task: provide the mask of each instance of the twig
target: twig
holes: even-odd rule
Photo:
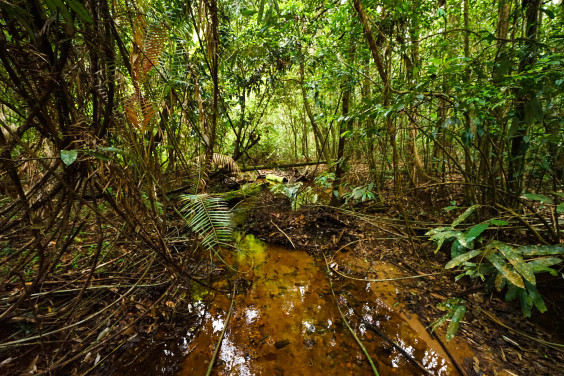
[[[451,362],[462,376],[467,376],[468,374],[459,364],[454,357],[440,338],[439,336],[432,332],[427,332],[431,335],[430,336],[435,338],[447,355],[451,361]]]
[[[330,267],[332,271],[341,276],[352,280],[367,282],[384,282],[402,280],[410,279],[414,279],[432,276],[439,275],[441,275],[449,271],[432,273],[427,274],[407,276],[405,277],[388,278],[380,279],[370,279],[354,277],[346,275],[340,272],[334,268]]]
[[[357,315],[360,321],[366,325],[366,327],[374,332],[379,336],[385,340],[398,350],[403,356],[413,363],[419,368],[426,374],[432,376],[432,373],[428,370],[405,350],[399,345],[390,338],[376,327],[367,321],[359,314],[352,308],[353,312]]]
[[[296,249],[296,248],[290,237],[279,227],[272,221],[272,219],[270,220],[273,225],[288,239],[294,249]]]
[[[217,344],[211,359],[210,362],[208,369],[206,373],[206,376],[210,375],[212,370],[223,339],[225,332],[227,328],[234,305],[236,289],[237,281],[235,281],[234,284],[232,293],[232,297],[230,309],[226,318],[223,329],[218,340]]]
[[[564,352],[564,344],[555,343],[546,341],[542,339],[531,336],[525,333],[510,327],[502,322],[496,317],[491,313],[484,309],[478,307],[479,312],[484,313],[490,320],[499,325],[526,338],[553,349],[559,351]]]
[[[375,375],[380,376],[368,352],[358,337],[357,337],[340,308],[336,295],[334,291],[332,281],[329,273],[330,269],[326,258],[324,253],[323,255],[326,265],[327,275],[329,282],[330,288],[336,304],[339,313],[344,323],[360,347],[367,358],[372,369]]]

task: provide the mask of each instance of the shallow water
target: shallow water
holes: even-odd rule
[[[342,321],[331,293],[324,260],[316,260],[304,252],[267,245],[249,235],[239,241],[245,253],[235,253],[235,259],[241,270],[252,270],[240,277],[248,287],[236,295],[234,307],[212,374],[221,375],[366,375],[373,374],[365,356]],[[424,373],[387,342],[361,323],[357,314],[380,330],[409,353],[433,375],[457,374],[438,344],[431,339],[417,319],[402,313],[401,308],[395,301],[395,288],[390,284],[334,279],[334,288],[347,319],[367,349],[381,375],[416,375]],[[232,299],[223,294],[216,294],[208,311],[203,302],[196,305],[204,324],[193,340],[194,332],[189,332],[184,340],[184,357],[179,375],[205,375],[213,352],[224,325]],[[347,262],[346,256],[336,261],[343,263]],[[386,269],[375,273],[385,275]]]

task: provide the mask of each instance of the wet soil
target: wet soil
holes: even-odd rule
[[[361,205],[352,213],[324,206],[310,207],[305,210],[292,211],[283,203],[265,192],[260,205],[251,212],[252,231],[266,241],[305,249],[311,254],[345,254],[348,261],[339,264],[341,272],[345,275],[362,279],[369,278],[384,264],[393,265],[400,275],[439,274],[426,277],[393,282],[397,292],[396,298],[407,317],[415,315],[426,331],[445,314],[436,307],[450,297],[460,297],[466,300],[467,312],[456,337],[450,342],[445,341],[445,326],[438,328],[436,336],[458,365],[459,371],[452,374],[477,375],[564,375],[564,351],[544,345],[538,341],[564,343],[564,333],[558,329],[563,319],[562,281],[552,278],[551,282],[538,282],[550,311],[544,314],[536,313],[531,320],[522,316],[518,302],[505,303],[502,295],[487,290],[483,282],[464,279],[455,282],[456,274],[445,270],[444,266],[450,259],[447,252],[434,253],[435,247],[422,236],[429,228],[428,223],[449,223],[452,219],[445,213],[434,207],[433,197],[440,197],[447,203],[458,196],[454,193],[420,191],[404,203],[404,213],[396,206]],[[409,214],[412,232],[410,237],[402,219],[403,213]]]
[[[176,323],[171,332],[158,332],[154,340],[159,345],[133,348],[134,353],[143,358],[143,363],[132,362],[127,372],[115,373],[122,375],[152,374],[157,375],[205,375],[221,332],[226,331],[211,374],[216,375],[295,375],[299,374],[356,375],[372,374],[366,358],[348,331],[337,310],[337,304],[373,359],[381,375],[561,375],[564,368],[563,352],[539,344],[535,338],[562,344],[564,333],[557,331],[562,320],[558,288],[545,295],[550,313],[529,320],[522,317],[518,305],[505,303],[502,296],[486,291],[482,282],[454,281],[455,274],[444,270],[449,258],[445,252],[434,253],[434,247],[417,236],[423,233],[427,222],[439,222],[427,207],[406,206],[408,215],[418,217],[410,239],[401,219],[402,214],[394,205],[367,206],[353,213],[324,206],[315,206],[294,210],[287,199],[265,191],[236,214],[245,231],[254,235],[240,238],[242,253],[224,251],[229,263],[249,273],[239,275],[231,320],[225,324],[231,302],[233,277],[225,278],[230,273],[223,273],[214,285],[217,290],[195,289],[193,293],[193,319],[185,324]],[[444,313],[436,306],[450,297],[463,297],[467,303],[467,311],[456,338],[446,342],[444,326],[430,334],[430,328]],[[383,282],[369,282],[364,279],[393,279],[407,276],[419,277]],[[327,257],[332,269],[328,274],[323,255]],[[337,302],[331,293],[330,279],[336,292]]]

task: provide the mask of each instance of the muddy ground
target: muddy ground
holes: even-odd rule
[[[439,273],[431,276],[395,282],[399,300],[408,314],[415,315],[429,332],[432,325],[444,315],[436,306],[450,297],[460,297],[467,301],[467,311],[456,337],[450,343],[445,340],[446,323],[435,332],[464,375],[564,375],[564,348],[552,348],[539,342],[564,343],[564,283],[560,277],[549,277],[537,283],[547,303],[548,313],[534,312],[531,319],[523,318],[518,302],[505,303],[502,295],[487,290],[483,281],[471,281],[466,277],[455,283],[456,272],[445,271],[444,266],[450,259],[449,251],[441,250],[435,254],[435,246],[426,240],[424,233],[431,228],[430,223],[448,223],[460,213],[447,213],[441,209],[458,196],[455,190],[449,192],[441,188],[413,191],[412,198],[397,205],[362,204],[355,208],[341,209],[321,205],[291,210],[289,200],[273,195],[267,190],[262,193],[248,217],[246,230],[269,243],[281,244],[289,248],[304,249],[320,258],[322,253],[329,257],[342,253],[346,254],[346,262],[335,266],[344,275],[359,278],[381,278],[376,272],[378,264],[383,262],[395,265],[404,276]],[[402,219],[402,211],[410,214],[409,231]],[[469,351],[455,351],[462,346]],[[522,233],[523,241],[529,241]]]

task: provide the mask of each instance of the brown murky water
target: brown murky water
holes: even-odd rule
[[[304,252],[266,245],[249,235],[240,242],[245,252],[237,255],[237,262],[243,271],[251,262],[255,268],[244,277],[250,285],[245,292],[236,295],[234,309],[227,327],[212,375],[373,375],[365,356],[343,323],[331,293],[323,259],[316,260]],[[358,319],[357,314],[379,329],[409,353],[433,375],[446,375],[457,374],[438,344],[431,339],[417,319],[404,314],[395,300],[395,288],[390,284],[345,280],[334,281],[334,286],[347,319],[371,355],[380,375],[418,375],[424,373],[387,342],[377,335]],[[205,375],[216,344],[224,325],[231,302],[229,297],[217,293],[209,310],[204,309],[204,303],[195,305],[205,323],[192,342],[185,340],[182,368],[178,375]],[[386,265],[378,272],[378,277],[386,277]],[[336,260],[343,263],[348,262],[346,258]]]

